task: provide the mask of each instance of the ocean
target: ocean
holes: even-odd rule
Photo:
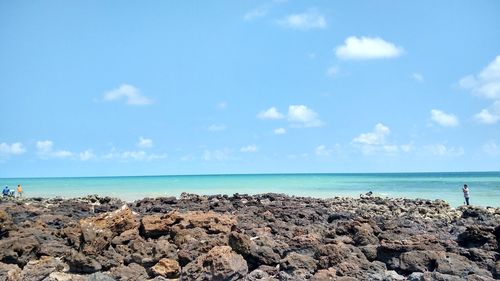
[[[202,194],[255,194],[271,192],[299,196],[306,196],[324,198],[343,196],[359,197],[360,194],[372,191],[375,195],[385,197],[395,197],[437,199],[445,200],[455,207],[464,204],[463,195],[461,189],[464,183],[469,185],[471,197],[470,202],[474,205],[500,207],[500,172],[466,172],[462,173],[378,173],[356,174],[255,174],[233,175],[193,175],[171,176],[135,176],[113,177],[71,177],[49,178],[0,178],[1,187],[7,185],[14,191],[18,184],[22,184],[26,197],[61,197],[65,198],[82,196],[93,194],[116,197],[129,201],[146,197],[169,196],[178,196],[183,192]]]

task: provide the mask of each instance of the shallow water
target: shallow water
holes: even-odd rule
[[[472,205],[500,207],[500,172],[471,172],[469,173],[430,173],[356,174],[266,174],[244,175],[200,175],[178,176],[145,176],[123,177],[79,177],[57,178],[16,178],[0,179],[0,185],[8,185],[14,191],[18,183],[22,184],[26,196],[33,197],[54,197],[59,196],[65,198],[96,194],[117,197],[130,201],[144,197],[165,196],[178,196],[183,192],[202,194],[225,194],[244,193],[253,194],[271,192],[293,195],[325,198],[339,196],[350,196],[357,197],[362,193],[373,191],[375,195],[381,196],[415,198],[442,199],[454,206],[462,205],[464,201],[461,189],[465,182],[469,185]]]

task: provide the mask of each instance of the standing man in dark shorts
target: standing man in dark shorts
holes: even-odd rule
[[[464,184],[462,191],[463,190],[465,200],[467,205],[469,205],[469,189],[467,185],[468,184]]]

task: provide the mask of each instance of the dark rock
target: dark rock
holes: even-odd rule
[[[148,275],[144,267],[134,263],[132,263],[126,266],[124,265],[112,268],[109,272],[110,275],[114,278],[118,280],[129,281],[145,280],[148,279]]]
[[[71,254],[66,257],[66,262],[68,263],[70,272],[77,273],[85,273],[83,274],[93,273],[99,271],[102,267],[100,263],[99,263],[94,259],[88,256],[86,256],[81,253],[75,252],[77,251],[72,251]]]

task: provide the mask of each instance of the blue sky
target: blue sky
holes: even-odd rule
[[[177,1],[0,1],[0,177],[186,174],[224,173],[472,171],[500,171],[500,1]]]

